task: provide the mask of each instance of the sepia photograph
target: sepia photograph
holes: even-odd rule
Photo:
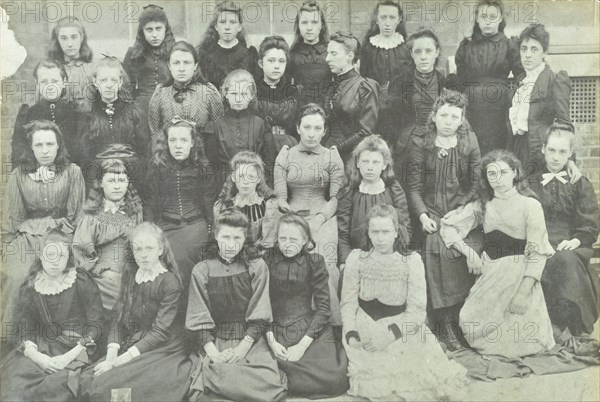
[[[289,401],[599,401],[600,393],[600,0],[0,0],[0,401],[112,402]]]

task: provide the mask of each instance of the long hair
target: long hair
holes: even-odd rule
[[[65,62],[65,57],[58,38],[59,34],[61,28],[70,27],[76,28],[79,32],[82,38],[79,55],[79,60],[89,63],[93,57],[93,52],[87,42],[87,35],[84,27],[80,21],[76,17],[69,16],[60,19],[52,30],[48,53],[48,57],[61,63]]]
[[[426,132],[424,137],[425,149],[431,152],[431,151],[435,149],[435,145],[437,134],[437,129],[434,118],[438,110],[443,106],[447,104],[448,105],[460,108],[462,111],[463,121],[457,130],[458,140],[458,149],[461,155],[466,155],[470,145],[470,138],[471,128],[466,119],[466,106],[468,102],[466,96],[459,92],[451,90],[443,90],[441,95],[436,100],[433,106],[433,109],[427,121]]]
[[[200,134],[194,122],[189,121],[175,116],[172,120],[166,123],[154,140],[153,148],[154,150],[154,155],[152,159],[152,164],[156,166],[171,166],[175,161],[170,152],[168,144],[168,137],[170,129],[176,127],[184,127],[189,129],[193,143],[188,160],[194,164],[200,161],[203,153],[202,145]]]
[[[103,189],[101,184],[103,179],[106,174],[125,174],[130,177],[125,164],[120,159],[102,159],[96,162],[100,169],[98,176],[94,178],[90,192],[83,208],[84,212],[91,215],[95,215],[103,211],[105,197]],[[123,211],[127,216],[135,218],[136,224],[142,222],[142,201],[135,188],[133,182],[130,181],[123,201]]]
[[[386,185],[387,186],[391,185],[395,179],[393,164],[393,159],[391,155],[391,152],[386,142],[382,139],[380,135],[373,134],[365,138],[355,147],[347,164],[346,171],[346,181],[347,183],[342,193],[344,193],[357,190],[362,180],[362,178],[358,165],[361,153],[365,151],[377,152],[381,154],[386,167],[381,173],[381,177]]]
[[[412,55],[412,51],[414,44],[414,42],[418,39],[424,38],[428,38],[432,39],[435,44],[436,49],[440,50],[441,55],[441,50],[440,43],[439,39],[433,30],[429,28],[425,27],[421,27],[415,32],[409,36],[406,42],[408,48],[411,55],[410,60],[413,68],[416,68]],[[434,66],[437,66],[440,56],[438,55],[434,64]]]
[[[243,231],[246,237],[240,251],[236,257],[247,269],[250,265],[250,261],[259,258],[259,250],[257,246],[251,243],[248,235],[250,226],[248,218],[239,208],[233,207],[222,210],[215,218],[216,223],[212,238],[207,245],[204,259],[207,260],[218,258],[219,250],[216,238],[219,232],[224,226],[243,229]]]
[[[396,28],[396,32],[400,33],[403,37],[403,38],[407,38],[406,28],[403,15],[403,11],[401,5],[397,2],[393,0],[380,0],[375,7],[372,14],[370,27],[366,34],[364,38],[363,44],[366,44],[371,37],[376,35],[380,33],[379,27],[377,23],[378,17],[379,8],[382,6],[388,6],[395,7],[398,11],[400,22]]]
[[[153,50],[153,47],[146,41],[144,33],[144,28],[147,23],[154,22],[159,22],[165,24],[165,36],[163,41],[158,48],[158,58],[165,60],[169,54],[171,49],[175,42],[175,38],[174,36],[166,14],[161,7],[154,5],[149,5],[144,8],[138,20],[139,21],[136,39],[131,54],[131,59],[134,63],[138,63],[145,53]]]
[[[170,59],[173,53],[180,51],[189,53],[192,55],[194,62],[197,66],[191,79],[190,84],[199,83],[206,84],[207,81],[202,74],[199,64],[199,59],[198,54],[196,50],[191,44],[185,41],[178,41],[174,43],[169,53],[168,60],[170,64]],[[165,84],[165,86],[169,86],[174,84],[174,79],[171,73],[171,75]]]
[[[487,171],[490,164],[500,162],[505,162],[516,174],[513,183],[516,189],[521,195],[537,199],[536,195],[529,187],[520,160],[514,154],[507,150],[499,149],[488,152],[482,159],[481,164],[481,176],[480,174],[477,196],[481,206],[482,215],[485,215],[486,204],[494,198],[494,191],[488,181],[487,176]]]
[[[95,64],[93,76],[94,80],[97,76],[98,71],[102,68],[108,68],[120,71],[119,72],[119,75],[122,81],[120,88],[118,90],[118,98],[127,102],[132,101],[132,96],[128,88],[130,86],[125,84],[129,83],[129,78],[125,70],[121,61],[117,57],[111,56],[105,56]],[[101,97],[100,90],[94,85],[95,95],[95,99],[100,101]]]
[[[58,169],[64,169],[69,162],[69,155],[65,145],[64,136],[57,124],[47,120],[35,120],[24,126],[28,145],[18,159],[20,167],[27,171],[36,171],[38,164],[32,148],[33,136],[38,131],[53,131],[55,135],[58,147],[57,154],[54,163]]]
[[[309,225],[306,219],[297,214],[293,212],[289,212],[281,216],[277,224],[277,238],[282,224],[288,224],[297,226],[303,232],[305,237],[307,240],[306,244],[303,247],[302,252],[308,253],[312,251],[316,248],[316,243],[313,238]]]
[[[246,33],[243,27],[243,12],[238,3],[231,1],[223,1],[225,2],[219,3],[211,21],[197,49],[198,54],[205,55],[210,55],[217,45],[220,36],[216,30],[217,23],[223,12],[232,13],[236,15],[240,24],[242,24],[242,28],[237,35],[238,42],[244,47],[247,47]]]
[[[409,240],[407,228],[400,225],[398,211],[391,205],[382,204],[380,205],[375,205],[368,211],[366,219],[366,227],[364,228],[365,240],[361,248],[364,251],[369,251],[373,250],[373,244],[369,236],[368,231],[369,223],[371,219],[378,217],[390,218],[392,221],[399,235],[395,238],[393,250],[403,255],[408,254],[408,244]]]
[[[318,12],[320,17],[321,23],[321,30],[319,34],[319,43],[327,43],[329,40],[329,31],[324,12],[320,5],[317,1],[313,0],[308,0],[303,3],[299,10],[294,23],[294,40],[291,49],[292,51],[300,44],[304,41],[301,35],[299,27],[299,22],[302,12]]]
[[[229,205],[238,192],[238,189],[233,181],[232,176],[239,165],[248,164],[253,166],[257,170],[260,180],[256,188],[257,194],[266,200],[276,197],[275,194],[266,182],[266,172],[264,163],[261,157],[253,151],[243,150],[234,155],[230,162],[230,168],[233,173],[229,174],[218,198],[222,205]]]
[[[180,273],[169,243],[165,233],[156,224],[149,222],[143,222],[130,231],[128,236],[131,255],[133,257],[133,247],[136,238],[140,233],[152,234],[163,249],[163,253],[159,258],[160,264],[165,268],[176,276],[181,286],[183,285]],[[125,325],[129,325],[130,312],[133,296],[133,288],[138,265],[133,260],[131,263],[125,264],[125,266],[122,278],[119,299],[117,303],[117,312],[119,322]]]
[[[495,7],[499,10],[502,20],[499,25],[498,31],[503,33],[506,26],[506,11],[504,6],[501,0],[480,0],[476,6],[474,10],[474,18],[473,35],[477,34],[482,35],[482,32],[477,21],[477,17],[479,12],[481,8],[486,7]]]

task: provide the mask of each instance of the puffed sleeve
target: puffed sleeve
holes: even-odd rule
[[[10,243],[17,235],[17,230],[22,223],[27,219],[27,211],[18,186],[18,180],[20,180],[21,170],[22,169],[18,168],[13,170],[8,179],[8,183],[3,196],[4,199],[2,211],[2,220],[1,224],[2,228],[2,243]]]
[[[269,272],[265,260],[258,259],[250,262],[249,271],[251,277],[252,295],[249,302],[246,314],[246,321],[248,325],[245,335],[249,336],[256,341],[260,338],[267,323],[272,322],[272,310],[269,295]]]
[[[97,239],[96,232],[98,221],[94,215],[85,214],[76,229],[73,240],[73,254],[76,266],[85,270],[88,271],[92,270],[99,259],[96,248]]]
[[[214,121],[220,118],[224,115],[224,108],[221,96],[219,92],[213,84],[207,83],[208,90],[207,93],[207,97],[209,112],[209,121]]]
[[[470,150],[466,167],[466,177],[468,180],[468,191],[464,199],[465,203],[470,201],[476,198],[479,185],[479,180],[481,173],[481,153],[475,133],[471,131],[469,133]]]
[[[82,336],[90,336],[93,340],[98,340],[102,333],[104,326],[104,311],[101,299],[100,291],[95,281],[87,271],[77,269],[77,291],[80,304],[85,309],[86,325],[85,329],[88,331]]]
[[[195,266],[192,272],[191,280],[189,290],[188,305],[186,315],[186,320],[185,324],[186,328],[196,334],[198,342],[198,346],[202,347],[215,339],[214,332],[215,324],[210,312],[210,303],[207,286],[208,280],[208,265],[206,261],[202,261]]]
[[[282,215],[278,208],[278,203],[276,198],[272,198],[266,201],[266,208],[265,215],[261,221],[260,235],[260,245],[265,248],[270,248],[274,246],[277,240],[277,232],[279,219]]]
[[[160,285],[159,293],[160,303],[158,311],[150,330],[134,345],[141,354],[156,349],[168,341],[179,309],[180,299],[182,291],[178,278],[171,272],[163,273],[164,277]]]
[[[456,74],[457,78],[458,89],[462,92],[465,90],[466,84],[470,77],[467,69],[466,60],[466,53],[468,50],[468,46],[470,42],[470,38],[464,38],[459,45],[459,46],[455,55]]]
[[[519,38],[514,36],[509,39],[507,53],[507,57],[509,64],[511,70],[514,78],[515,78],[525,73],[525,71],[522,65],[520,57]]]
[[[409,206],[416,219],[418,219],[422,213],[428,213],[428,209],[423,198],[423,183],[424,177],[423,173],[426,169],[426,152],[423,140],[419,138],[414,138],[409,146],[409,160],[407,178],[407,185]]]
[[[358,115],[356,118],[358,125],[358,131],[354,133],[347,133],[348,138],[337,144],[340,152],[345,155],[350,154],[356,145],[365,137],[375,133],[379,114],[379,85],[373,80],[365,79],[360,86],[357,94],[359,107]]]
[[[410,217],[408,209],[408,203],[407,198],[404,191],[398,181],[394,180],[390,187],[391,195],[392,195],[393,205],[397,211],[400,225],[404,229],[402,231],[406,238],[404,240],[404,244],[408,244],[412,236],[412,230],[410,221]]]
[[[287,180],[287,176],[289,165],[289,146],[283,146],[277,157],[275,161],[274,172],[274,190],[279,200],[287,201],[288,197]]]
[[[350,337],[354,337],[360,341],[360,337],[357,330],[356,317],[359,305],[358,302],[360,286],[359,267],[360,250],[353,250],[349,255],[346,261],[346,267],[344,271],[344,277],[342,287],[340,306],[344,336],[347,343]]]
[[[344,183],[345,178],[344,173],[344,165],[340,155],[336,147],[334,146],[329,151],[329,161],[324,168],[329,177],[329,194],[330,198],[320,212],[325,216],[326,220],[328,220],[334,216],[337,209],[338,200],[337,197]]]
[[[146,177],[146,194],[143,199],[143,209],[144,221],[148,221],[153,222],[158,219],[160,212],[160,192],[159,188],[160,178],[160,170],[155,164],[151,163],[149,166]]]
[[[345,262],[352,249],[350,243],[350,232],[352,208],[352,201],[354,193],[349,189],[343,189],[343,193],[339,199],[336,213],[338,228],[338,260],[340,264]]]
[[[524,200],[525,204],[526,237],[527,243],[525,249],[525,257],[526,267],[524,276],[531,277],[539,281],[545,266],[546,260],[554,254],[554,251],[548,240],[543,210],[541,204],[536,200],[527,196]]]
[[[27,140],[26,131],[24,127],[28,122],[29,119],[28,116],[30,108],[28,104],[23,104],[19,109],[15,122],[12,140],[12,152],[11,154],[13,166],[17,165],[19,159],[23,153],[28,147]]]
[[[135,129],[135,144],[136,152],[145,167],[151,153],[152,139],[148,122],[148,120],[142,108],[136,103],[132,103],[132,116]]]
[[[70,191],[67,203],[67,217],[62,219],[65,224],[62,229],[68,233],[72,233],[83,215],[83,204],[85,200],[85,183],[83,175],[79,167],[74,164],[70,164],[68,168],[70,172]]]
[[[583,177],[574,185],[578,187],[576,202],[576,210],[574,226],[574,238],[578,239],[583,247],[591,248],[593,243],[598,239],[599,231],[598,221],[599,211],[597,199],[594,189],[587,178]]]
[[[361,50],[360,69],[360,75],[363,77],[367,77],[371,78],[373,77],[371,61],[371,58],[369,54],[371,51],[369,39],[364,41],[363,46]]]
[[[466,238],[470,231],[477,227],[482,222],[482,214],[480,204],[478,201],[474,201],[447,213],[440,221],[440,235],[446,246],[449,248],[456,243],[460,242]]]
[[[316,339],[319,333],[328,322],[331,314],[330,307],[330,298],[328,280],[329,282],[329,277],[324,258],[319,254],[310,254],[312,268],[311,285],[313,292],[313,299],[315,312],[307,330],[306,335],[314,339]]]
[[[135,66],[132,61],[131,56],[133,49],[131,46],[127,51],[123,63],[123,67],[129,79],[131,93],[133,94],[137,91],[138,77],[138,70]]]
[[[161,129],[163,124],[162,119],[161,101],[163,89],[162,84],[158,84],[152,96],[149,104],[148,115],[148,122],[153,142],[154,143]]]

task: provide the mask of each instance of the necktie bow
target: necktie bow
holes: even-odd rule
[[[568,175],[566,171],[562,171],[558,173],[545,173],[542,175],[543,181],[542,179],[541,183],[544,187],[546,185],[554,179],[556,178],[557,180],[563,184],[567,184],[567,180],[564,178]]]

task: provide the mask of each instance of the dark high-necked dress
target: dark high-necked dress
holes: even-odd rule
[[[512,73],[513,77],[517,77],[524,71],[520,61],[520,54],[518,41],[516,37],[509,38],[502,31],[490,36],[484,36],[481,32],[473,33],[472,38],[465,38],[460,44],[455,57],[459,89],[466,94],[469,100],[466,117],[477,137],[482,155],[494,149],[504,149],[508,133],[505,122],[507,110],[510,106],[509,74]]]
[[[599,232],[598,219],[598,202],[592,185],[586,177],[582,177],[577,183],[571,184],[564,168],[563,172],[565,183],[555,178],[546,183],[543,178],[549,171],[545,168],[530,179],[530,186],[537,195],[543,209],[549,241],[554,249],[564,240],[578,239],[581,244],[577,249],[556,251],[546,262],[541,281],[549,314],[553,323],[562,329],[568,327],[573,335],[591,334],[599,313],[598,298],[599,285],[597,273],[588,265],[593,254],[592,244],[597,241]]]
[[[133,47],[128,49],[123,62],[123,66],[129,78],[133,90],[132,92],[141,108],[147,113],[150,100],[158,84],[164,84],[172,77],[168,66],[168,59],[160,57],[158,53],[150,49],[146,48],[141,56],[136,59],[132,59]]]
[[[208,52],[198,49],[198,60],[199,66],[204,77],[217,88],[220,89],[226,76],[235,69],[244,69],[254,74],[257,67],[258,56],[256,48],[252,46],[248,47],[242,42],[238,42],[236,45],[230,48],[224,48],[217,43],[212,46]]]
[[[303,106],[309,103],[315,103],[324,106],[326,94],[333,81],[333,75],[325,60],[327,55],[327,42],[321,42],[311,45],[301,41],[291,48],[290,53],[289,64],[287,68],[290,75],[294,80],[295,84],[302,85],[302,91],[300,99],[300,105]]]
[[[277,360],[280,369],[286,373],[289,393],[317,399],[337,396],[345,392],[349,387],[347,372],[347,358],[341,342],[335,339],[331,325],[328,323],[330,314],[330,302],[328,281],[329,277],[324,259],[320,254],[312,254],[303,251],[293,257],[285,257],[276,245],[267,255],[265,260],[269,268],[270,280],[270,293],[273,315],[272,329],[276,340],[286,348],[295,345],[306,335],[314,339],[301,359],[295,362]]]

